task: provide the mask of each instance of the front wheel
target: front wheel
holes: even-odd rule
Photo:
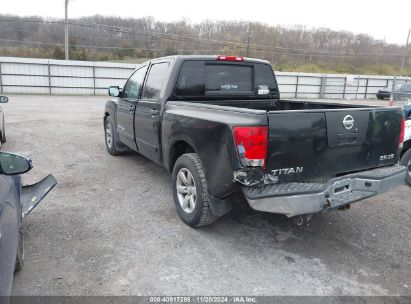
[[[411,149],[408,149],[403,155],[400,161],[400,165],[405,166],[407,170],[406,181],[411,187]]]
[[[118,136],[115,130],[113,122],[110,116],[108,116],[105,120],[105,125],[104,123],[105,129],[105,141],[106,147],[108,152],[113,155],[117,155],[124,151],[122,147],[122,145],[118,138]]]
[[[1,143],[6,143],[6,137],[5,126],[4,119],[3,117],[3,121],[2,132],[3,132],[1,138]]]
[[[207,190],[207,184],[203,167],[198,155],[194,153],[189,153],[183,155],[178,158],[174,166],[172,174],[173,192],[174,200],[177,212],[183,222],[192,227],[199,227],[211,224],[215,222],[217,218],[212,212],[210,208],[208,191]]]

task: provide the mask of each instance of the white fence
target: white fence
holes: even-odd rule
[[[122,87],[136,66],[135,64],[128,64],[105,62],[94,62],[34,59],[7,57],[0,57],[0,93],[60,94],[99,95],[107,94],[108,85],[117,85]],[[354,99],[374,98],[378,90],[393,86],[393,82],[400,83],[411,82],[411,78],[388,76],[353,75],[276,72],[277,79],[282,97],[287,98],[331,98]]]
[[[277,79],[280,91],[282,97],[289,98],[323,98],[330,99],[334,98],[341,99],[363,99],[376,98],[376,93],[381,89],[392,88],[396,84],[411,82],[411,78],[407,77],[384,76],[366,75],[325,74],[304,73],[282,72],[276,72]]]
[[[107,88],[111,85],[118,85],[122,87],[127,79],[135,68],[136,65],[104,62],[68,61],[60,60],[34,59],[4,57],[0,57],[0,89],[1,93],[23,93],[46,94],[69,94],[96,95],[107,94]]]

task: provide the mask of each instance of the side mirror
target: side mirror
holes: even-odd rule
[[[8,97],[4,96],[0,96],[0,103],[8,103],[9,100]]]
[[[6,175],[13,175],[22,174],[27,172],[32,169],[32,164],[31,160],[20,155],[7,152],[0,151],[0,173]]]
[[[109,94],[109,96],[116,97],[118,97],[120,94],[120,88],[117,86],[110,86],[108,90]]]

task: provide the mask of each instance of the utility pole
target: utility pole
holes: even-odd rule
[[[400,75],[401,75],[406,62],[406,58],[408,58],[407,50],[409,42],[411,31],[411,29],[409,29],[406,43],[404,49],[401,65],[400,70]]]
[[[249,52],[250,54],[250,47],[251,31],[251,22],[249,23],[248,32],[247,47],[246,56],[248,57],[250,56]]]
[[[65,0],[65,60],[69,60],[69,42],[68,25],[68,4],[69,0]]]

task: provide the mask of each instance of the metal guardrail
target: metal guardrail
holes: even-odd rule
[[[17,58],[11,57],[0,57],[0,93],[25,93],[56,94],[74,94],[95,95],[106,94],[108,85],[123,85],[137,65],[132,64],[54,60]],[[354,99],[374,98],[378,90],[391,87],[396,83],[404,83],[411,82],[411,78],[390,76],[350,75],[281,72],[276,72],[281,95],[286,98],[333,98]]]

